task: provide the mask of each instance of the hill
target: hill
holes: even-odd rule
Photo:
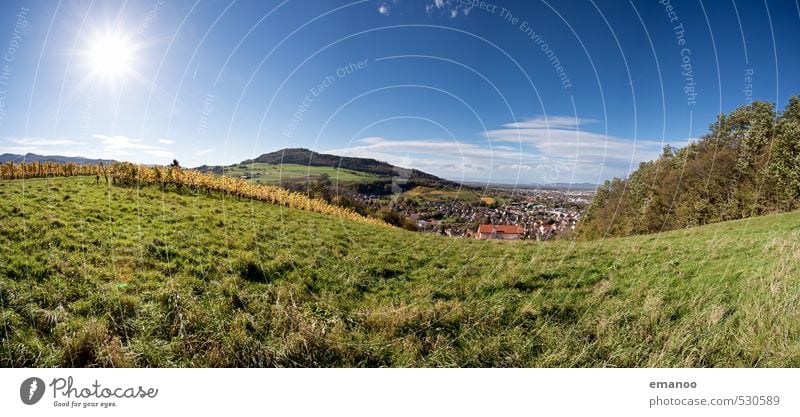
[[[25,162],[47,162],[70,163],[74,163],[84,165],[95,165],[101,163],[109,164],[115,162],[114,160],[102,159],[94,159],[82,157],[70,157],[55,155],[40,155],[32,153],[28,153],[24,155],[18,154],[5,153],[0,156],[0,163],[12,162],[16,163]]]
[[[347,170],[370,174],[380,178],[391,185],[391,179],[402,179],[398,183],[402,189],[408,189],[418,186],[425,186],[439,188],[458,188],[459,184],[418,170],[395,166],[388,163],[368,158],[346,157],[319,153],[303,148],[288,148],[264,154],[254,159],[242,161],[242,165],[257,163],[271,164],[275,165],[288,164],[317,167],[328,167],[340,170]]]
[[[313,166],[293,164],[252,163],[246,164],[242,164],[225,167],[211,167],[205,166],[200,168],[200,172],[213,172],[220,175],[245,178],[254,183],[277,185],[287,185],[317,180],[326,175],[334,183],[338,185],[347,185],[368,184],[378,181],[386,180],[386,178],[377,175],[359,171],[323,166]]]
[[[0,367],[101,366],[651,366],[800,366],[800,246],[800,213],[774,215],[652,235],[594,241],[510,244],[432,236],[192,188],[106,185],[92,177],[0,181]]]

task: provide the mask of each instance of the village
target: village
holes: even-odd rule
[[[393,210],[414,221],[418,231],[423,232],[441,234],[453,237],[500,240],[527,240],[544,241],[562,238],[570,238],[582,213],[591,201],[594,190],[575,190],[528,188],[524,189],[514,188],[493,187],[485,191],[486,198],[475,201],[456,199],[422,200],[402,196],[388,203]],[[375,197],[363,196],[375,204]]]
[[[413,186],[399,192],[394,183],[371,186],[371,182],[345,185],[333,181],[326,170],[333,170],[340,179],[341,173],[332,168],[295,165],[284,165],[278,170],[277,165],[264,164],[256,169],[244,164],[227,171],[229,175],[257,183],[265,183],[265,175],[278,175],[280,187],[332,201],[335,195],[338,204],[350,199],[349,207],[360,208],[362,214],[369,214],[380,218],[389,214],[384,220],[407,229],[453,237],[495,240],[522,240],[545,241],[571,237],[582,214],[594,196],[594,186],[587,184],[540,186],[462,184],[458,189],[446,185],[438,187]],[[204,171],[223,173],[222,167],[199,167]],[[309,169],[319,170],[319,177],[309,181]]]

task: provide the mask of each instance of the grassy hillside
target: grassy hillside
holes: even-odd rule
[[[473,202],[481,200],[485,198],[487,202],[494,201],[494,199],[487,197],[483,197],[480,192],[474,191],[470,189],[438,189],[429,187],[417,186],[403,193],[404,196],[415,198],[419,198],[420,200],[441,201],[452,201],[456,200]]]
[[[252,177],[249,181],[255,183],[278,185],[291,182],[320,179],[323,174],[327,174],[332,182],[345,184],[367,182],[372,182],[386,179],[377,175],[352,170],[321,166],[311,166],[292,164],[251,163],[246,165],[236,165],[224,168],[224,175],[238,177],[247,174]]]
[[[506,243],[452,239],[343,220],[326,215],[225,196],[153,186],[130,188],[97,184],[93,177],[0,181],[0,366],[800,366],[800,212],[764,217],[660,234],[592,242]]]
[[[418,170],[395,166],[385,162],[369,158],[349,157],[319,153],[303,148],[286,148],[274,152],[263,154],[254,159],[242,161],[242,165],[249,165],[253,163],[261,163],[277,165],[293,164],[293,165],[334,168],[341,171],[352,171],[369,174],[389,180],[398,177],[403,179],[403,188],[405,189],[420,185],[438,188],[464,188],[458,183],[448,180]]]

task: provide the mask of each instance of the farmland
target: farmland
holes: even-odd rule
[[[371,182],[385,178],[374,174],[346,169],[341,169],[333,167],[289,164],[251,163],[225,167],[223,172],[225,176],[239,177],[246,176],[250,182],[261,184],[279,185],[285,183],[311,181],[320,179],[323,175],[327,175],[333,183],[349,184]]]
[[[432,187],[417,186],[403,193],[404,196],[419,199],[423,201],[458,201],[473,202],[482,201],[494,203],[496,199],[491,197],[482,195],[479,191],[468,189],[452,189],[454,190],[432,188]]]
[[[800,366],[800,212],[773,215],[657,234],[595,241],[508,244],[428,235],[197,188],[149,185],[107,185],[91,176],[0,181],[0,363],[4,366],[381,366]]]

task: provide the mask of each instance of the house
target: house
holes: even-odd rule
[[[478,231],[476,235],[478,239],[516,240],[518,240],[522,237],[523,229],[520,225],[504,225],[482,224],[478,226]]]
[[[548,240],[557,234],[558,228],[555,224],[550,225],[540,224],[537,230],[536,239],[544,241],[544,240]]]

